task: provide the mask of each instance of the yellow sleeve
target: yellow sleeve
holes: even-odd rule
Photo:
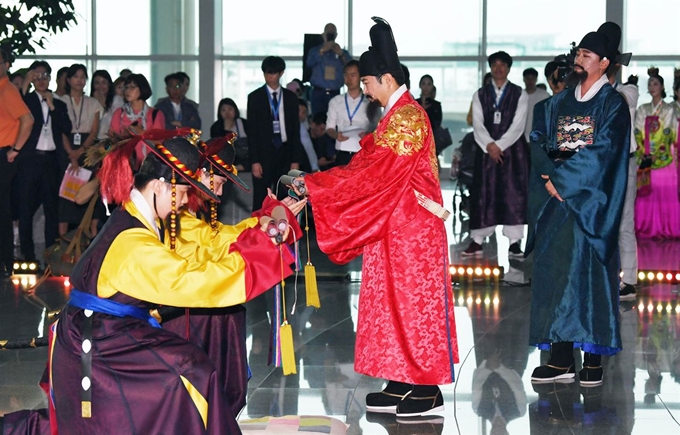
[[[134,228],[122,232],[112,243],[102,263],[98,280],[98,295],[106,299],[117,292],[145,301],[157,304],[185,307],[222,307],[235,305],[246,301],[246,265],[242,257],[237,253],[213,259],[204,254],[182,256],[172,251],[146,229]],[[193,244],[194,248],[199,250],[198,245]]]
[[[177,238],[175,251],[182,257],[186,258],[190,255],[199,255],[203,258],[213,256],[216,260],[229,254],[230,247],[246,229],[252,228],[258,225],[258,218],[249,218],[244,220],[236,225],[226,225],[219,223],[217,231],[213,231],[209,224],[187,212],[184,212],[179,215],[179,222],[180,232]],[[165,243],[169,247],[169,237],[166,231]]]

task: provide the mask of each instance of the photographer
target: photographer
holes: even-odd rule
[[[340,88],[344,85],[343,74],[343,70],[344,64],[352,59],[348,51],[343,49],[335,41],[337,37],[337,29],[334,24],[329,23],[325,26],[323,35],[324,43],[311,49],[308,54],[307,61],[307,66],[312,69],[312,73],[310,81],[313,87],[311,97],[312,113],[327,112],[329,102],[332,98],[340,93]]]
[[[558,55],[554,60],[547,63],[544,70],[544,74],[548,82],[548,84],[552,92],[553,96],[558,94],[564,90],[566,86],[564,80],[569,67],[565,55]]]

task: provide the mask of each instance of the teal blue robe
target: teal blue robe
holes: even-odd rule
[[[622,348],[618,321],[619,279],[618,233],[626,187],[630,128],[630,117],[626,101],[610,86],[605,84],[590,101],[578,102],[572,88],[538,104],[534,116],[534,129],[531,134],[531,168],[529,184],[528,218],[529,232],[526,253],[534,252],[530,333],[530,343],[546,350],[552,342],[571,342],[589,352],[608,355],[614,354]],[[573,157],[559,161],[548,157],[548,153],[559,149],[576,151]],[[548,175],[564,203],[548,195],[542,174]]]

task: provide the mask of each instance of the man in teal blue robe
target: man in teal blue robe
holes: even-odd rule
[[[622,349],[618,322],[619,280],[618,232],[626,188],[630,119],[626,102],[608,83],[605,72],[616,55],[609,47],[618,47],[616,36],[599,31],[587,34],[582,40],[575,60],[574,75],[579,81],[578,85],[547,100],[542,107],[543,112],[535,115],[534,130],[531,135],[532,166],[530,175],[528,212],[529,230],[527,253],[534,251],[530,343],[552,353],[548,364],[534,369],[532,382],[572,381],[575,376],[573,347],[585,350],[583,370],[578,373],[582,387],[602,384],[601,355],[612,355]]]

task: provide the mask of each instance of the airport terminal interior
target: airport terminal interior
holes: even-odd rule
[[[443,112],[443,126],[449,128],[454,142],[439,158],[444,207],[451,211],[446,227],[460,361],[455,367],[455,383],[442,386],[445,410],[419,419],[398,419],[392,414],[366,413],[365,394],[380,390],[386,382],[354,372],[355,339],[362,272],[361,257],[345,265],[335,265],[318,249],[311,208],[311,259],[316,267],[321,308],[306,307],[304,276],[288,278],[285,288],[288,318],[293,327],[297,374],[284,376],[281,368],[268,364],[273,296],[271,291],[247,303],[247,346],[250,371],[247,404],[237,419],[243,421],[270,416],[329,416],[346,423],[346,434],[491,435],[561,435],[565,434],[658,435],[680,434],[680,239],[638,239],[638,280],[635,299],[621,300],[618,309],[623,350],[612,357],[603,357],[604,383],[589,389],[575,383],[531,384],[531,371],[548,360],[549,353],[528,345],[533,259],[508,255],[509,243],[499,227],[484,243],[482,256],[468,257],[461,255],[470,244],[468,186],[451,171],[451,162],[464,136],[473,130],[465,122],[472,96],[488,69],[487,55],[503,49],[515,59],[508,79],[522,86],[522,70],[532,67],[540,71],[538,83],[544,83],[543,66],[607,19],[623,24],[622,51],[634,53],[630,64],[622,68],[620,82],[635,74],[639,76],[640,104],[652,101],[647,91],[647,68],[657,66],[669,89],[680,63],[679,1],[591,0],[587,4],[529,0],[407,1],[339,0],[323,4],[314,0],[238,2],[223,0],[73,0],[81,14],[74,30],[52,37],[37,53],[19,57],[14,68],[24,68],[37,59],[48,60],[54,70],[75,62],[85,64],[89,70],[108,69],[114,78],[123,67],[146,75],[155,91],[152,101],[164,96],[163,76],[177,70],[186,71],[192,79],[188,96],[199,103],[205,131],[214,120],[218,100],[232,97],[244,114],[248,93],[263,84],[260,64],[266,55],[279,55],[289,64],[281,83],[302,77],[303,35],[320,33],[329,21],[337,25],[339,42],[356,58],[369,47],[370,16],[381,16],[391,23],[402,62],[410,68],[413,96],[418,97],[418,77],[431,74]],[[68,299],[71,286],[68,277],[50,277],[42,282],[40,274],[19,268],[13,276],[0,279],[0,340],[45,339],[50,324]],[[0,351],[0,415],[23,409],[45,408],[48,402],[39,384],[47,359],[48,347],[29,345],[22,349]],[[229,188],[218,212],[223,223],[237,223],[250,215],[249,197],[245,193]],[[45,248],[40,211],[34,221],[36,252]],[[576,371],[583,364],[578,353]]]

